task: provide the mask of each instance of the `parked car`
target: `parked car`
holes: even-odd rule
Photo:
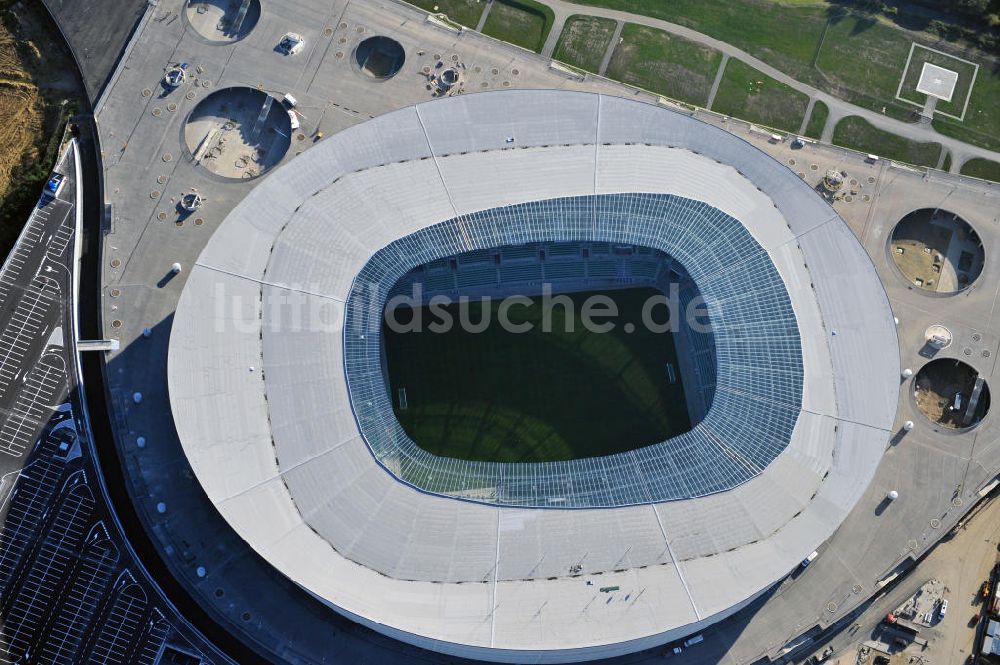
[[[64,175],[55,172],[46,183],[43,189],[43,196],[50,198],[56,198],[64,185],[65,179]]]

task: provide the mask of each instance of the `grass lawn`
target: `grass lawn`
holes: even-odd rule
[[[609,19],[579,15],[573,15],[567,19],[553,56],[557,60],[590,72],[597,73],[604,55],[616,28],[616,21]]]
[[[965,175],[968,175],[996,182],[1000,182],[1000,163],[982,158],[975,158],[967,161],[961,167],[960,172]]]
[[[1000,67],[994,69],[988,66],[981,66],[972,91],[968,109],[963,122],[936,115],[932,126],[942,134],[964,141],[994,150],[1000,150],[1000,105],[997,101],[1000,97]]]
[[[665,365],[678,363],[671,333],[651,331],[640,323],[643,303],[658,291],[648,288],[601,292],[615,300],[619,314],[613,331],[604,333],[583,330],[580,314],[583,300],[597,292],[572,294],[573,313],[568,317],[564,306],[552,306],[551,332],[542,331],[543,309],[540,296],[530,306],[516,305],[509,310],[512,323],[532,323],[533,331],[519,334],[505,331],[497,324],[498,300],[484,306],[473,300],[468,320],[475,323],[489,310],[492,324],[482,332],[463,331],[458,324],[447,332],[393,332],[384,328],[384,342],[394,410],[403,427],[418,445],[433,454],[470,460],[518,462],[539,462],[600,456],[646,446],[687,430],[690,426],[681,382],[669,382]],[[399,389],[405,389],[407,409],[400,409]],[[424,323],[436,319],[426,307],[422,312]],[[636,326],[631,334],[624,332],[626,321]],[[572,333],[567,331],[566,318],[575,322]],[[450,309],[457,322],[457,306]]]
[[[525,48],[537,52],[541,51],[554,21],[554,15],[551,9],[533,0],[495,0],[492,8],[483,28],[484,33],[496,38]]]
[[[630,23],[625,25],[622,32],[622,41],[615,49],[606,73],[608,77],[682,101],[701,106],[705,105],[722,57],[720,52],[656,29]]]
[[[729,59],[713,104],[714,111],[766,126],[791,132],[798,132],[808,104],[807,96],[765,75],[739,60]]]
[[[742,49],[791,76],[857,104],[900,119],[915,120],[917,108],[894,99],[913,40],[946,49],[935,35],[905,31],[886,19],[858,13],[845,12],[844,8],[819,0],[797,0],[792,3],[768,0],[574,0],[577,4],[605,7],[653,17],[684,25]],[[966,57],[981,64],[965,123],[935,122],[935,126],[948,135],[995,149],[1000,148],[1000,112],[995,101],[1000,90],[1000,68],[993,68],[985,58]]]
[[[485,0],[406,0],[411,4],[432,13],[443,13],[451,20],[462,25],[474,28],[476,27],[486,5]]]
[[[922,143],[911,141],[888,132],[877,129],[865,120],[857,116],[849,116],[838,122],[833,137],[834,144],[891,159],[917,165],[936,167],[941,151],[941,144],[932,142]]]
[[[829,110],[826,104],[821,101],[816,101],[806,127],[804,134],[810,138],[819,139],[825,126],[829,114]]]
[[[797,67],[790,74],[855,104],[881,112],[898,119],[914,121],[920,109],[898,101],[895,96],[913,40],[907,34],[887,23],[865,15],[848,14],[830,18],[821,46],[817,45],[816,67]]]

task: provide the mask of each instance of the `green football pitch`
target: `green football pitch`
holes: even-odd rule
[[[530,305],[517,304],[508,310],[511,324],[529,323],[533,330],[522,334],[506,331],[497,323],[499,302],[470,302],[467,320],[476,323],[489,311],[491,324],[481,332],[466,331],[457,323],[444,333],[428,330],[426,324],[436,319],[426,306],[420,312],[424,325],[420,331],[401,332],[382,327],[394,411],[404,429],[419,446],[436,455],[472,460],[507,462],[544,462],[613,454],[656,443],[690,428],[672,334],[641,326],[643,303],[658,292],[651,287],[570,294],[573,307],[551,306],[551,332],[544,332],[542,297],[532,298]],[[609,296],[616,303],[619,316],[606,320],[615,323],[611,332],[586,331],[580,322],[584,299],[598,294]],[[652,311],[657,321],[666,320],[666,308],[660,305]],[[397,313],[396,321],[407,321],[413,310]],[[458,305],[445,308],[458,321]]]

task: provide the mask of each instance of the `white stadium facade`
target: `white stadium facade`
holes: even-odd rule
[[[899,394],[899,353],[892,312],[871,260],[842,219],[793,172],[738,137],[661,107],[586,92],[520,90],[461,95],[395,111],[332,136],[275,170],[228,215],[192,268],[173,321],[169,355],[169,398],[182,447],[207,495],[234,530],[278,571],[341,613],[394,638],[445,653],[504,662],[568,662],[618,655],[684,638],[740,610],[783,578],[835,531],[863,494],[888,443]],[[522,244],[576,242],[647,248],[669,255],[708,301],[715,344],[712,405],[691,430],[661,443],[605,457],[536,464],[475,463],[432,456],[415,445],[395,421],[380,359],[379,320],[392,285],[417,266],[469,252]]]

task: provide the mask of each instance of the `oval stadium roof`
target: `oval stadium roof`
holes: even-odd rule
[[[898,347],[892,313],[871,261],[843,220],[793,172],[734,135],[661,107],[589,93],[517,90],[454,96],[389,113],[324,140],[266,178],[227,217],[192,268],[172,324],[168,368],[171,409],[185,453],[206,493],[235,531],[276,569],[337,610],[390,636],[443,652],[508,662],[560,662],[616,655],[680,638],[743,608],[831,535],[864,492],[887,444],[898,398]],[[525,467],[479,467],[422,457],[398,436],[382,439],[395,428],[372,341],[359,338],[374,323],[347,308],[356,285],[387,282],[430,257],[490,246],[565,237],[600,238],[661,248],[682,262],[704,294],[713,297],[720,387],[707,418],[686,435],[620,456],[561,463],[527,479]],[[580,571],[630,595],[630,603],[593,603],[594,589],[575,576]],[[418,482],[406,464],[436,464],[453,477],[445,483]],[[575,508],[538,509],[564,494]],[[378,313],[383,301],[371,297],[364,311]]]

